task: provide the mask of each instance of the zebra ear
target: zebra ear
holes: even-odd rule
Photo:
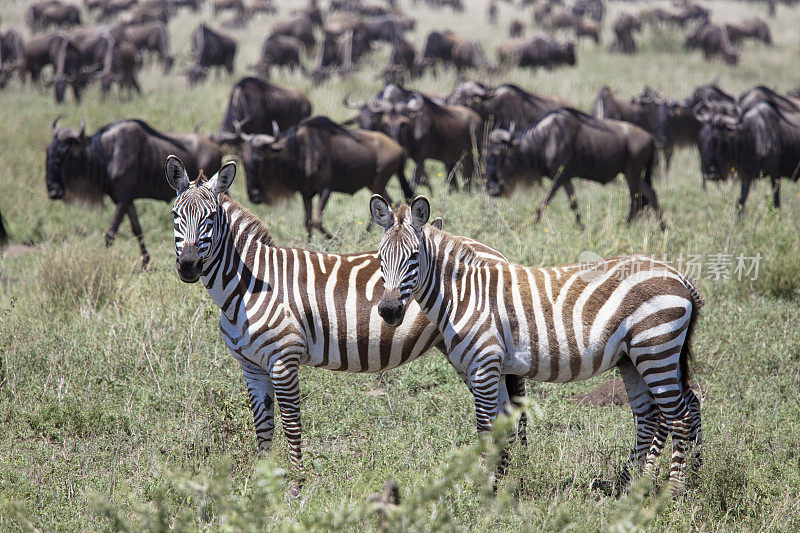
[[[166,179],[171,187],[176,190],[178,197],[189,187],[189,179],[182,161],[176,155],[168,155],[166,162]]]
[[[443,221],[441,217],[437,217],[437,218],[433,220],[430,224],[441,231],[442,227]]]
[[[370,208],[371,220],[380,226],[387,230],[393,226],[395,222],[395,216],[388,202],[379,194],[372,195],[370,202]]]
[[[232,183],[236,173],[236,163],[233,161],[227,161],[221,168],[205,185],[207,187],[215,194],[219,195],[227,191]]]
[[[419,196],[413,200],[410,207],[412,217],[411,219],[412,227],[418,230],[422,228],[428,221],[430,216],[430,208],[429,201],[423,196]]]

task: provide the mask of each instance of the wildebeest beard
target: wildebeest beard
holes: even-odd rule
[[[100,131],[90,138],[87,146],[83,147],[77,155],[71,155],[69,144],[63,143],[48,150],[46,168],[48,188],[52,180],[63,188],[63,195],[61,199],[67,203],[83,203],[95,207],[104,207],[104,188],[107,180],[105,164],[100,163],[105,160]]]

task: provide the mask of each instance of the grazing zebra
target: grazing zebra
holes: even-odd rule
[[[566,382],[587,379],[616,366],[620,369],[637,426],[636,444],[616,486],[619,492],[629,480],[628,466],[637,466],[650,473],[669,433],[674,445],[669,481],[675,493],[684,491],[686,445],[700,442],[700,403],[688,385],[689,342],[698,311],[705,301],[688,278],[666,263],[642,256],[619,257],[592,264],[537,268],[481,260],[446,233],[427,224],[431,207],[425,197],[418,197],[408,206],[401,206],[396,216],[385,199],[376,194],[370,201],[371,219],[386,229],[378,250],[385,287],[378,311],[389,325],[402,325],[406,310],[414,300],[442,333],[451,364],[468,377],[474,397],[478,432],[485,432],[508,397],[504,375],[519,375],[539,381]],[[497,468],[501,476],[505,467],[505,457]]]
[[[400,328],[388,327],[380,318],[375,305],[383,288],[376,253],[340,255],[274,246],[266,228],[258,218],[225,194],[235,176],[236,165],[229,161],[207,182],[190,182],[184,166],[176,156],[168,156],[166,168],[167,181],[178,192],[173,207],[177,274],[182,281],[192,283],[201,280],[221,310],[220,325],[222,335],[234,358],[241,364],[247,384],[259,449],[270,450],[274,431],[274,395],[280,409],[284,431],[290,448],[290,461],[303,477],[298,366],[304,365],[351,372],[379,372],[410,362],[435,345],[443,349],[442,337],[415,305],[411,307],[409,320]],[[508,261],[502,254],[478,242],[461,237],[461,242],[487,261]],[[518,397],[524,396],[524,380],[512,375],[508,383]],[[524,433],[524,421],[520,421],[520,432]]]

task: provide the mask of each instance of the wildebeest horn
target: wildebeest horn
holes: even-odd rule
[[[251,138],[245,140],[252,143],[254,147],[258,148],[270,145],[275,142],[275,137],[265,134],[255,134],[249,137]],[[245,138],[244,135],[241,137]]]
[[[55,134],[57,127],[57,122],[61,119],[63,115],[58,115],[53,121],[51,125],[51,133]]]
[[[491,132],[489,140],[494,143],[507,143],[511,141],[512,137],[512,133],[509,131],[501,129],[497,129]]]
[[[85,122],[83,118],[82,117],[80,124],[79,138],[83,139],[85,132]]]
[[[710,120],[711,114],[707,106],[704,102],[700,102],[693,109],[693,114],[696,119],[700,122],[706,122]]]
[[[385,111],[389,106],[375,95],[373,95],[370,99],[367,105],[368,110],[373,113],[381,113]]]
[[[512,121],[510,125],[509,133],[512,134],[514,133],[516,124],[515,121]]]
[[[408,110],[415,112],[419,111],[423,108],[424,104],[424,98],[416,91],[411,97],[408,102],[406,106]]]
[[[276,138],[280,137],[280,129],[278,123],[274,120],[272,120],[273,136]]]
[[[349,98],[352,91],[348,91],[344,96],[343,101],[343,105],[349,109],[360,110],[364,108],[366,104],[362,101],[359,101],[354,104],[349,102]]]

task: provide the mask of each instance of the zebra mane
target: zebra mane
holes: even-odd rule
[[[238,233],[242,233],[253,236],[253,238],[268,246],[273,246],[274,243],[267,227],[263,221],[237,201],[226,194],[224,194],[220,205],[226,205],[226,210],[230,213],[235,212],[239,214],[235,224]]]
[[[453,255],[454,253],[456,261],[474,266],[486,266],[492,264],[492,261],[485,257],[480,256],[471,242],[463,237],[457,236],[437,228],[427,223],[425,228],[431,240],[440,244],[439,248],[444,248],[447,242],[454,241]]]

